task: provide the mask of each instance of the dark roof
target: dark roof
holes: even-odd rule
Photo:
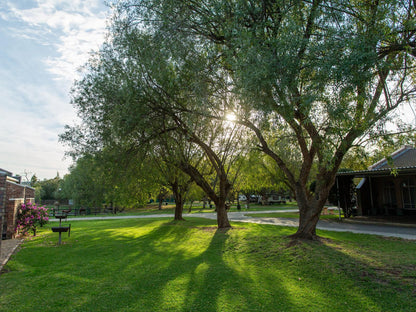
[[[405,146],[398,150],[393,153],[387,158],[385,158],[374,164],[367,170],[340,172],[337,173],[338,176],[349,176],[362,177],[370,175],[375,176],[390,175],[393,169],[399,174],[403,174],[416,173],[416,148],[409,146]]]
[[[337,176],[353,176],[357,177],[374,176],[389,176],[393,173],[392,172],[391,168],[387,168],[383,169],[364,170],[356,171],[351,171],[339,172],[338,171]],[[413,167],[409,167],[395,168],[398,175],[399,174],[416,174],[416,166],[411,166]]]
[[[416,167],[416,149],[410,146],[406,146],[401,148],[390,155],[390,159],[385,158],[373,165],[369,168],[370,170],[385,169],[395,168],[399,168]]]
[[[4,169],[0,168],[0,174],[10,176],[12,175],[12,172],[8,171]]]

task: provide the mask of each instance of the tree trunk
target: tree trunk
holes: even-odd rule
[[[241,207],[239,197],[237,193],[237,210],[240,211],[241,209]]]
[[[316,234],[316,228],[323,205],[319,208],[318,206],[313,207],[307,204],[302,209],[299,205],[300,213],[299,222],[299,226],[297,232],[289,237],[299,239],[317,240],[318,236]]]
[[[193,202],[195,201],[191,200],[190,205],[188,209],[188,213],[191,213],[193,204]]]
[[[227,213],[226,208],[226,203],[225,199],[219,199],[218,203],[216,203],[217,216],[217,220],[218,228],[231,228],[231,226],[229,222]]]
[[[227,179],[227,175],[223,169],[219,170],[218,174],[219,182],[219,196],[215,190],[205,178],[201,174],[197,169],[186,163],[182,163],[181,169],[191,177],[192,177],[194,181],[206,194],[211,203],[211,200],[215,203],[217,216],[217,220],[218,228],[231,228],[229,221],[225,205],[227,197],[231,189],[231,185]]]
[[[179,221],[184,221],[182,214],[183,212],[183,203],[184,205],[183,195],[177,181],[176,181],[171,185],[175,200],[175,211],[174,220]]]
[[[316,227],[322,210],[325,204],[330,189],[332,185],[327,185],[324,187],[321,186],[317,188],[317,192],[314,196],[308,195],[308,192],[305,187],[298,186],[296,190],[296,195],[299,211],[299,226],[297,232],[289,237],[296,239],[301,239],[316,240],[319,238],[316,234]]]
[[[170,184],[171,189],[173,193],[175,201],[175,207],[174,220],[178,221],[182,221],[184,220],[182,216],[183,211],[184,199],[184,194],[183,190],[180,185],[178,179],[175,178]]]
[[[184,221],[184,219],[182,215],[183,211],[183,202],[176,202],[175,209],[175,211],[174,220],[179,221]]]

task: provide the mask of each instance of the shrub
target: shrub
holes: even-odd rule
[[[23,234],[27,234],[31,229],[36,237],[36,233],[37,225],[41,227],[49,221],[49,216],[46,207],[38,207],[36,204],[29,203],[25,204],[22,204],[18,212],[17,219],[16,231]]]

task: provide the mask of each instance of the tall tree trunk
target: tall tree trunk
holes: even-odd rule
[[[222,170],[218,173],[219,183],[219,195],[217,195],[216,191],[210,184],[201,174],[196,168],[186,163],[181,163],[181,169],[191,177],[192,177],[196,184],[206,193],[207,197],[215,203],[217,215],[217,220],[218,228],[230,228],[231,226],[229,222],[227,213],[225,205],[227,197],[231,189],[231,185],[227,179],[227,174]]]
[[[228,181],[227,177],[224,173],[224,175],[219,175],[219,196],[217,197],[217,201],[214,203],[216,204],[217,220],[218,228],[231,228],[231,226],[229,222],[227,213],[226,204],[227,197],[231,189],[231,185]]]
[[[225,198],[219,198],[218,202],[216,204],[217,216],[217,220],[218,228],[231,228],[228,217],[226,209],[226,202]]]
[[[175,199],[175,209],[174,220],[179,221],[184,221],[182,214],[183,212],[183,203],[184,205],[183,195],[180,187],[178,181],[175,181],[175,182],[171,184],[172,191]]]
[[[299,214],[299,226],[296,233],[290,236],[292,238],[307,239],[311,240],[315,240],[318,238],[316,234],[316,227],[319,220],[319,217],[323,207],[323,205],[321,206],[315,205],[307,201],[300,203],[298,200]]]
[[[195,201],[191,200],[190,205],[188,209],[188,213],[191,213],[192,211],[193,202]]]
[[[183,201],[180,202],[176,201],[175,210],[174,220],[179,221],[184,221],[184,219],[182,215],[183,211]]]
[[[298,185],[296,188],[296,195],[299,211],[299,225],[298,229],[296,233],[290,236],[291,238],[300,239],[316,240],[319,237],[316,234],[316,227],[322,210],[324,206],[329,193],[330,189],[332,186],[331,182],[330,184],[323,183],[323,185],[318,182],[325,182],[323,181],[317,181],[317,186],[316,191],[314,196],[311,195],[305,186]]]
[[[166,197],[168,193],[166,190],[162,189],[159,192],[158,197],[157,197],[159,202],[158,209],[158,210],[162,210],[162,208],[163,202]]]

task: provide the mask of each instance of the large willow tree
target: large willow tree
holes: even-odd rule
[[[184,37],[179,41],[154,27],[147,27],[141,23],[136,23],[121,12],[112,22],[108,39],[99,52],[86,64],[83,78],[75,83],[72,94],[73,103],[81,118],[81,125],[67,128],[61,139],[73,146],[75,154],[98,153],[102,150],[113,150],[128,157],[136,153],[143,155],[150,154],[163,161],[166,166],[175,166],[168,171],[175,172],[177,168],[189,176],[207,195],[216,205],[218,228],[230,228],[226,207],[226,200],[231,190],[236,171],[230,170],[247,147],[242,136],[241,125],[228,121],[226,117],[226,108],[231,100],[227,92],[229,84],[221,66],[207,55],[205,48],[192,38]],[[179,190],[178,181],[172,181],[172,190],[178,194]],[[181,206],[179,215],[174,216],[181,220]],[[196,110],[205,114],[195,114]]]
[[[130,20],[162,33],[172,42],[186,40],[198,42],[200,50],[215,59],[229,73],[230,89],[239,100],[238,121],[256,134],[261,150],[273,159],[285,174],[290,185],[295,191],[300,213],[299,229],[294,237],[316,239],[316,225],[341,162],[348,150],[376,126],[381,124],[389,114],[402,103],[414,99],[414,58],[416,54],[416,37],[415,4],[413,0],[362,1],[338,0],[334,1],[310,0],[279,1],[219,0],[127,0],[119,4],[119,12]],[[275,139],[274,133],[281,133],[282,128],[296,143],[293,151],[299,155],[300,165],[293,171],[281,150],[269,141]],[[315,193],[310,192],[309,185],[312,180],[316,181]]]

